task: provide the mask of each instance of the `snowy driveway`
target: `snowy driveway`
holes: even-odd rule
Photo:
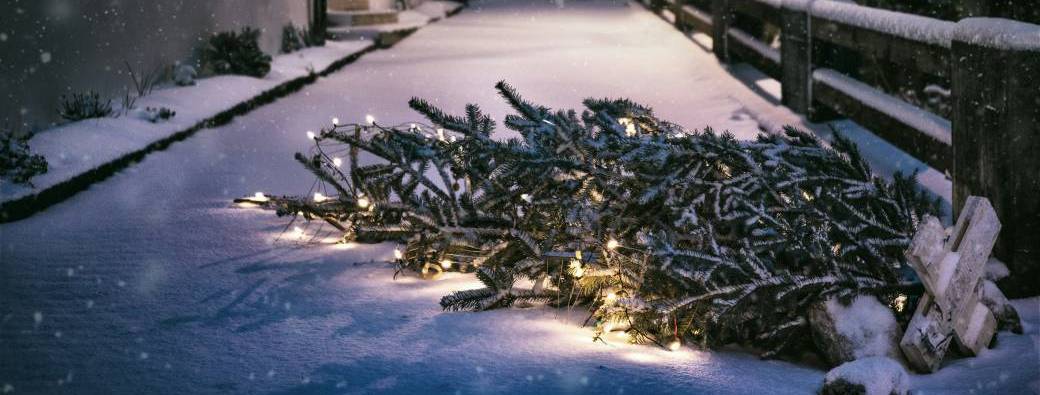
[[[583,313],[538,308],[475,313],[442,313],[436,301],[449,291],[476,285],[470,276],[450,276],[440,280],[392,279],[392,270],[385,263],[392,245],[296,248],[285,242],[273,242],[286,223],[267,212],[230,208],[229,199],[255,192],[304,193],[314,178],[293,161],[292,154],[309,146],[303,132],[335,118],[360,120],[368,113],[389,124],[417,119],[405,104],[410,96],[421,96],[452,110],[474,101],[502,120],[505,108],[491,86],[504,78],[532,100],[550,106],[577,107],[584,96],[626,96],[654,107],[659,115],[690,127],[709,125],[751,136],[757,127],[727,93],[740,85],[723,77],[715,59],[652,14],[621,2],[570,2],[561,10],[550,1],[480,3],[455,17],[427,27],[388,51],[377,51],[300,92],[259,109],[220,128],[202,132],[29,219],[0,226],[0,393],[345,393],[373,392],[402,393],[809,393],[822,381],[822,371],[733,352],[667,351],[615,341],[608,345],[591,342],[591,332],[577,327]],[[1036,312],[1024,311],[1030,336],[1013,337],[998,350],[970,363],[989,371],[985,383],[951,377],[955,368],[914,383],[926,387],[950,383],[955,391],[987,385],[1020,390],[1036,383],[1038,374],[1019,371],[1037,366]],[[1002,367],[1018,365],[1004,378]]]

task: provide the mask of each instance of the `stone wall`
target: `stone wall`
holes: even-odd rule
[[[268,53],[277,53],[280,46],[282,27],[291,21],[298,26],[306,26],[311,0],[222,0],[216,1],[178,0],[4,0],[0,6],[0,129],[41,129],[57,121],[56,111],[61,94],[93,89],[110,98],[120,97],[126,87],[132,85],[125,71],[124,61],[129,62],[137,72],[176,62],[194,62],[197,50],[213,32],[250,26],[262,29],[261,47]]]

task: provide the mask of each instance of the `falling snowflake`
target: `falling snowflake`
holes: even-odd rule
[[[41,62],[45,64],[50,62],[52,60],[52,56],[50,52],[42,52],[40,56]]]

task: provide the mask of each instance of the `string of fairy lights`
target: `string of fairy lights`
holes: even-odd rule
[[[305,196],[310,196],[313,204],[354,204],[358,210],[376,211],[376,203],[361,191],[344,170],[345,165],[350,170],[356,169],[359,164],[358,149],[348,144],[325,138],[333,133],[353,130],[358,139],[378,133],[411,133],[420,134],[426,138],[451,143],[458,141],[459,136],[434,126],[420,123],[406,123],[390,126],[379,125],[373,115],[366,115],[364,124],[352,123],[342,123],[335,117],[331,119],[331,127],[316,132],[312,130],[305,131],[305,138],[314,143],[308,152],[323,159],[320,164],[336,175],[344,190],[331,187],[318,176]],[[327,236],[346,230],[330,218],[320,218],[326,221],[314,221],[303,212],[296,212],[280,235],[294,242],[309,244],[321,242],[341,247],[354,244],[349,235],[345,234],[337,238]],[[435,278],[446,271],[474,263],[481,250],[473,250],[460,253],[442,252],[438,261],[427,263],[419,273],[425,278]],[[589,265],[597,259],[596,254],[585,254],[580,248],[573,251],[548,252],[542,258],[548,264],[550,259],[568,259],[565,268],[574,279],[581,279],[592,269]],[[254,195],[234,200],[240,207],[260,207],[273,200],[263,192],[255,192]],[[683,347],[676,322],[676,333],[671,342],[663,344],[648,336],[643,335],[665,349],[675,351]],[[610,237],[600,245],[608,254],[624,247],[615,238]],[[607,290],[602,296],[601,302],[612,305],[618,303],[621,298],[615,290]],[[636,123],[628,119],[621,119],[627,135],[637,134]],[[401,263],[406,257],[406,252],[397,246],[393,251],[394,262]],[[608,322],[603,329],[609,333],[620,327],[614,322]],[[533,198],[530,194],[524,193],[519,198],[530,204]],[[536,288],[544,286],[544,278],[536,282]],[[330,223],[337,229],[327,230],[323,227]],[[303,225],[296,224],[299,218],[307,219]],[[632,342],[636,335],[627,331]],[[626,327],[636,330],[630,322]],[[341,195],[343,191],[350,194],[346,197]],[[597,333],[595,340],[602,340]]]

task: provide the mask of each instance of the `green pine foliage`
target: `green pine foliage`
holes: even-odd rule
[[[217,74],[231,74],[252,76],[260,78],[266,75],[270,70],[271,56],[263,53],[259,46],[258,41],[261,31],[246,26],[239,32],[230,31],[218,33],[210,37],[202,53],[203,66]]]
[[[449,115],[422,99],[411,99],[410,106],[425,116],[433,126],[338,125],[319,133],[313,154],[296,156],[336,196],[319,203],[306,198],[274,198],[264,204],[284,214],[331,222],[349,238],[367,241],[404,240],[400,269],[433,275],[445,270],[475,271],[484,288],[454,292],[440,301],[447,310],[479,310],[540,302],[553,306],[587,305],[598,331],[624,330],[635,340],[665,344],[677,340],[709,346],[736,343],[757,347],[767,356],[777,355],[809,339],[806,314],[810,305],[831,296],[847,297],[866,292],[888,300],[906,288],[904,251],[920,217],[937,209],[910,178],[898,176],[891,183],[875,177],[851,141],[838,136],[829,147],[811,134],[788,128],[783,135],[765,135],[749,143],[712,130],[690,131],[656,118],[650,109],[627,100],[587,99],[584,111],[554,110],[527,102],[509,86],[500,82],[496,88],[517,113],[505,117],[504,125],[519,137],[493,138],[497,124],[473,104],[461,116]],[[329,152],[350,150],[349,168],[338,167]],[[533,281],[533,288],[517,287],[519,278]]]
[[[31,134],[17,134],[13,132],[0,133],[0,181],[16,184],[23,184],[31,186],[30,178],[48,172],[48,163],[42,155],[32,153],[28,144]]]
[[[317,44],[313,42],[312,34],[306,27],[298,27],[291,23],[289,23],[283,27],[282,35],[281,50],[282,53],[289,53],[317,45]]]

